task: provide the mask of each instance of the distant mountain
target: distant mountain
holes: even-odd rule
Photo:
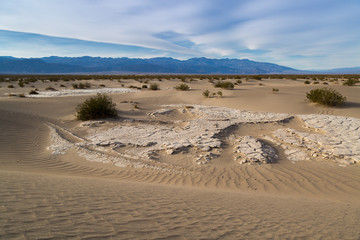
[[[360,74],[360,67],[355,67],[353,68],[340,68],[324,70],[315,70],[312,72],[315,72],[321,74]]]
[[[242,60],[238,59],[220,59],[194,58],[186,60],[179,60],[171,58],[152,58],[148,59],[134,58],[116,58],[86,57],[56,57],[35,58],[24,58],[0,57],[0,73],[26,74],[34,74],[38,73],[43,74],[47,73],[52,74],[57,73],[61,74],[70,73],[146,73],[202,74],[269,74],[273,73],[282,74],[294,74],[302,72],[295,69],[270,63],[250,61],[246,59]]]

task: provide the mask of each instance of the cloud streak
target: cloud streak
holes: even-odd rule
[[[253,60],[273,62],[297,68],[308,69],[358,66],[360,51],[360,13],[360,3],[356,0],[317,0],[290,1],[286,0],[244,0],[240,1],[230,0],[201,0],[195,1],[139,0],[127,1],[107,0],[103,1],[95,0],[52,0],[14,0],[0,2],[0,29],[21,32],[35,33],[44,35],[121,45],[132,45],[144,50],[143,55],[139,50],[130,56],[143,56],[151,52],[160,56],[170,56],[183,58],[203,56],[210,57],[249,58]],[[28,51],[20,44],[11,48],[8,43],[6,53]],[[50,38],[46,45],[53,45],[59,55],[66,50],[65,45],[56,45]],[[90,42],[77,42],[76,46],[84,52]],[[5,31],[2,31],[0,37],[6,42]],[[0,55],[4,55],[5,50],[0,46]],[[104,55],[108,56],[108,52],[102,48]],[[37,43],[28,41],[30,45]]]

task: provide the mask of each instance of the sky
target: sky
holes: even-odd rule
[[[187,59],[195,57],[248,59],[263,62],[269,62],[304,70],[350,67],[360,67],[360,0],[354,0],[179,0],[24,0],[0,0],[0,56],[26,57],[67,56],[71,57],[84,56],[144,58],[159,57],[171,57],[179,59]]]

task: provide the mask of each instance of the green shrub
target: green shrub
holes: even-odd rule
[[[89,82],[85,82],[87,83],[72,84],[73,88],[76,89],[86,89],[91,87],[90,83]]]
[[[18,84],[22,89],[24,86],[24,82],[23,81],[19,81]]]
[[[359,80],[351,78],[352,79],[348,79],[342,84],[348,86],[352,86],[359,82]]]
[[[187,85],[188,84],[182,83],[175,87],[176,91],[177,90],[185,91],[190,89],[191,88]]]
[[[226,89],[230,90],[228,89],[232,89],[234,88],[234,84],[231,82],[227,81],[223,82],[221,81],[217,81],[214,86],[214,87],[219,88]]]
[[[222,91],[218,91],[217,94],[221,99],[223,96],[223,95]]]
[[[160,88],[159,89],[159,84],[155,83],[151,83],[153,84],[150,84],[150,90],[159,90]]]
[[[310,84],[310,81],[307,80],[303,83],[306,84]]]
[[[105,94],[97,94],[96,96],[92,97],[89,98],[82,103],[76,107],[76,118],[83,121],[88,120],[106,118],[111,117],[115,117],[117,116],[117,112],[115,107],[116,105],[117,104],[113,103],[111,98]]]
[[[279,92],[279,89],[278,88],[274,88],[273,87],[272,92],[275,93]]]
[[[346,98],[336,91],[332,89],[328,88],[324,87],[326,88],[312,90],[306,94],[307,99],[308,99],[312,102],[321,104],[329,106],[335,106],[343,104],[345,102]]]
[[[203,93],[203,96],[208,97],[206,98],[210,97],[210,91],[209,90],[205,90]]]

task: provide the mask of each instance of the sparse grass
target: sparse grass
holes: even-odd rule
[[[150,90],[160,90],[159,84],[155,83],[151,83],[153,84],[150,84]]]
[[[220,88],[230,90],[234,88],[234,84],[232,82],[228,81],[217,81],[214,85],[215,88]]]
[[[180,84],[175,87],[176,90],[185,91],[189,90],[190,88],[187,84],[183,83]]]
[[[331,106],[335,106],[343,104],[346,100],[346,97],[343,96],[338,92],[332,89],[328,88],[324,88],[311,90],[310,92],[306,93],[306,97],[312,102],[317,103],[324,105]]]
[[[116,117],[117,116],[117,112],[115,107],[116,105],[117,104],[113,103],[111,98],[105,94],[97,94],[96,96],[92,97],[89,98],[82,103],[77,106],[76,109],[76,118],[83,121],[97,119],[112,117]]]

